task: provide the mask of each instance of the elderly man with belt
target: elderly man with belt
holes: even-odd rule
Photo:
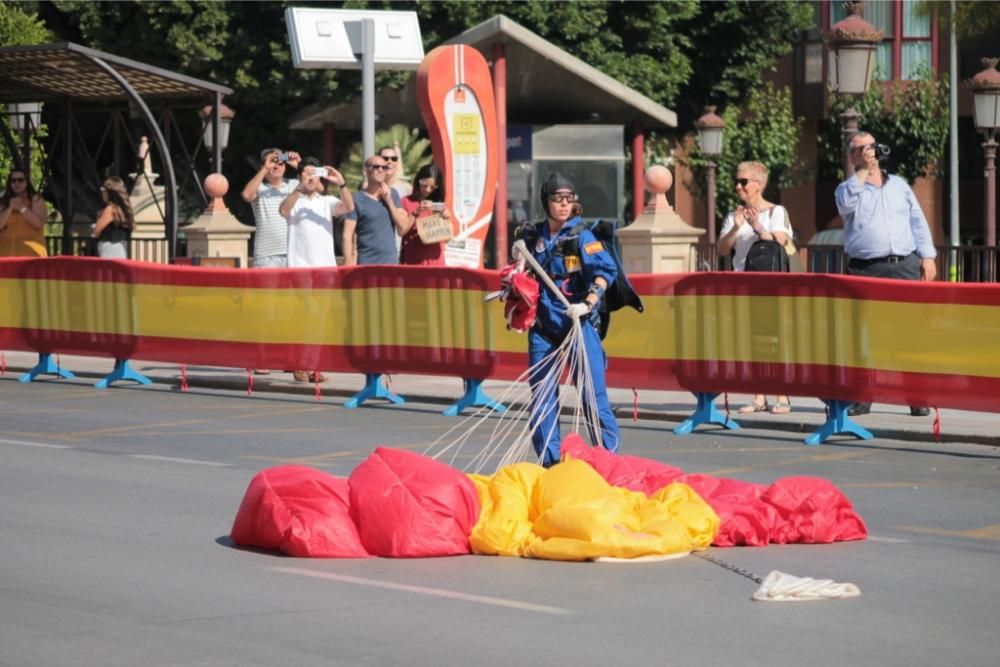
[[[838,186],[835,193],[836,204],[844,223],[845,251],[849,258],[848,274],[868,277],[933,281],[936,276],[936,252],[929,226],[914,193],[904,179],[881,170],[876,152],[877,141],[871,134],[862,132],[853,137],[850,144],[850,158],[857,172]],[[855,403],[848,411],[848,415],[855,416],[870,412],[871,403]],[[925,407],[910,407],[911,416],[927,416],[931,412]]]

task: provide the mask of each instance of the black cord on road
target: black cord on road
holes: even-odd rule
[[[709,555],[707,552],[694,552],[694,555],[698,557],[751,580],[761,585],[764,581],[761,577],[750,571],[735,565]]]

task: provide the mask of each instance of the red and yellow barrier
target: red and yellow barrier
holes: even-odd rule
[[[526,368],[525,337],[506,331],[501,307],[483,302],[484,295],[498,286],[497,272],[447,268],[401,267],[360,267],[329,270],[244,270],[171,266],[84,258],[0,259],[0,346],[6,348],[237,367],[303,368],[362,373],[403,372],[474,378],[514,378]],[[707,273],[637,276],[632,280],[647,306],[644,315],[628,310],[615,313],[606,347],[609,356],[608,379],[610,386],[714,392],[757,392],[1000,411],[1000,286],[980,284],[913,283],[817,274],[764,274]]]

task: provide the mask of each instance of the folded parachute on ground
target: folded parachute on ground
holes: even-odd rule
[[[534,464],[517,464],[503,468],[491,477],[473,476],[484,509],[470,539],[475,553],[576,561],[603,558],[627,559],[682,554],[709,546],[718,527],[719,519],[708,505],[688,487],[682,484],[668,485],[652,496],[612,486],[584,461],[569,460],[546,470]]]
[[[868,534],[867,527],[846,496],[832,482],[819,478],[802,476],[782,478],[767,486],[742,481],[699,474],[686,475],[677,469],[648,459],[613,454],[603,449],[587,446],[579,436],[572,435],[563,440],[562,457],[586,461],[605,479],[616,485],[650,494],[656,493],[658,483],[683,483],[689,486],[712,507],[722,520],[713,546],[762,546],[772,543],[824,543],[865,539]]]
[[[302,466],[287,465],[270,468],[260,472],[251,480],[235,518],[231,533],[232,542],[242,546],[276,549],[290,556],[332,558],[361,558],[370,556],[362,544],[349,511],[348,481],[322,471]]]
[[[380,447],[353,471],[349,478],[351,508],[363,545],[373,555],[393,557],[422,557],[466,554],[470,552],[469,536],[479,516],[479,503],[475,487],[471,480],[458,470],[423,455],[403,450]]]

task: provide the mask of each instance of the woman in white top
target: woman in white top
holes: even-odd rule
[[[718,243],[719,255],[733,254],[733,270],[744,271],[746,258],[751,246],[759,240],[773,240],[783,245],[793,236],[786,210],[764,199],[763,194],[768,178],[768,168],[760,162],[743,162],[738,165],[735,181],[736,192],[741,204],[725,218]],[[744,414],[769,410],[766,396],[757,393],[751,403],[740,408],[739,412]],[[775,404],[769,408],[773,414],[787,414],[790,410],[790,402],[787,396],[777,396]]]

